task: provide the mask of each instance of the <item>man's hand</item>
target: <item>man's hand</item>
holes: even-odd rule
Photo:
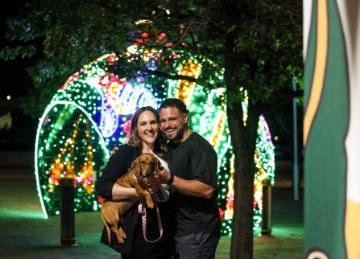
[[[159,176],[155,171],[151,176],[147,178],[144,178],[140,181],[143,181],[146,186],[146,189],[152,194],[156,194],[159,190],[161,185]]]
[[[159,172],[159,179],[160,183],[165,184],[169,183],[169,181],[171,177],[171,175],[169,171],[162,167],[160,171]]]

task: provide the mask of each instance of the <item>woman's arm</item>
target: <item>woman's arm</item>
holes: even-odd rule
[[[97,194],[103,198],[109,200],[122,200],[132,198],[138,196],[134,188],[129,188],[123,187],[115,183],[118,178],[126,173],[131,164],[133,155],[134,149],[130,147],[125,145],[121,145],[118,149],[110,158],[106,166],[101,175],[98,179],[95,185],[95,189]]]
[[[112,188],[112,196],[111,200],[116,201],[126,200],[134,198],[139,197],[138,193],[136,192],[135,188],[131,188],[120,186],[119,184],[115,183]]]

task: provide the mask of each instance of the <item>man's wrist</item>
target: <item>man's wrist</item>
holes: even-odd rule
[[[168,185],[172,185],[174,180],[174,174],[170,173],[170,177],[166,184]]]

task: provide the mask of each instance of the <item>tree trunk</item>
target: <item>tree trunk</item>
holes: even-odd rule
[[[224,78],[226,86],[227,114],[232,146],[235,157],[234,190],[234,208],[230,254],[231,259],[253,259],[253,216],[255,164],[254,160],[259,114],[257,109],[252,101],[248,102],[248,109],[246,122],[243,121],[243,108],[242,103],[243,99],[243,94],[240,89],[241,83],[239,72],[244,65],[246,65],[244,60],[233,52],[234,42],[237,35],[227,34],[225,42],[225,69]],[[248,99],[251,100],[251,95]]]
[[[254,161],[255,144],[257,128],[257,123],[248,123],[252,120],[257,120],[253,117],[248,117],[247,124],[245,128],[241,117],[238,111],[236,113],[231,107],[228,111],[229,126],[235,158],[234,191],[234,211],[233,220],[230,259],[253,259],[253,203],[255,166]]]

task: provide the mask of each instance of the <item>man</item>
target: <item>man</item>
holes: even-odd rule
[[[220,236],[220,220],[217,202],[217,157],[216,153],[210,144],[202,137],[198,134],[192,131],[188,126],[189,116],[188,111],[185,105],[181,100],[174,98],[170,98],[163,101],[160,107],[160,129],[169,141],[169,149],[168,158],[170,172],[165,169],[161,171],[161,181],[172,186],[171,201],[176,213],[175,233],[176,253],[176,258],[193,259],[197,259],[214,258],[216,249]]]

